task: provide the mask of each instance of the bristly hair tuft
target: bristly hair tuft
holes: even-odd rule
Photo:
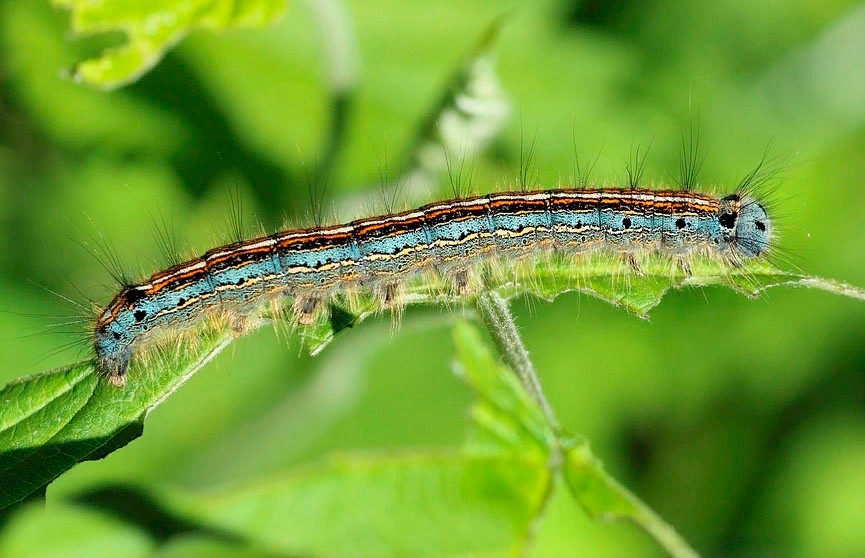
[[[631,189],[636,189],[640,187],[642,183],[647,157],[652,145],[651,141],[641,156],[639,144],[634,150],[633,146],[629,158],[626,162],[626,167],[627,187]]]
[[[703,162],[699,154],[700,136],[699,126],[690,121],[688,125],[687,134],[684,127],[680,125],[681,144],[679,162],[679,173],[677,181],[680,187],[685,191],[690,192],[699,185],[699,176]]]
[[[603,145],[598,151],[594,158],[590,158],[585,166],[582,164],[577,146],[576,137],[576,128],[574,123],[572,130],[572,141],[574,160],[574,180],[578,188],[582,189],[586,189],[590,187],[592,174],[600,158],[603,149]]]
[[[536,128],[531,142],[526,150],[523,125],[521,119],[520,126],[520,141],[519,170],[517,176],[517,188],[521,191],[527,191],[533,189],[537,183],[539,179],[538,171],[534,162],[538,133]]]

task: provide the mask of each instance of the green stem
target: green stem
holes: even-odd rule
[[[819,289],[835,294],[861,300],[865,300],[865,290],[843,282],[812,276],[804,276],[795,281],[784,283],[794,286],[801,286]]]
[[[571,442],[562,440],[563,433],[542,388],[538,375],[520,335],[506,300],[493,289],[480,294],[476,300],[479,311],[505,362],[518,376],[525,389],[540,408],[556,434],[556,439],[551,451],[548,466],[551,476],[546,492],[540,503],[533,525],[529,529],[529,541],[537,528],[539,520],[551,499],[555,480],[562,471],[563,461],[567,459],[565,475],[568,479],[575,496],[591,516],[597,519],[621,519],[630,520],[646,532],[673,558],[699,558],[698,554],[676,531],[648,506],[612,477],[604,471],[601,462],[594,457],[586,444],[576,446]],[[592,496],[574,489],[587,483],[606,495],[604,506],[597,507]]]
[[[503,359],[508,366],[517,373],[524,387],[543,412],[549,424],[557,431],[559,424],[549,403],[543,391],[538,375],[520,335],[506,300],[495,291],[490,290],[480,294],[477,299],[481,316],[502,355]]]
[[[561,475],[562,461],[562,450],[558,435],[559,424],[542,388],[537,372],[520,335],[506,300],[494,290],[489,290],[480,294],[477,299],[477,305],[483,320],[495,342],[505,363],[516,373],[527,392],[542,411],[547,422],[556,434],[548,459],[547,466],[550,474],[544,494],[540,501],[533,520],[528,529],[523,550],[527,552],[540,526],[540,521],[552,498],[556,479]]]

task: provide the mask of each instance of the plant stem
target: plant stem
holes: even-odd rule
[[[516,372],[524,387],[535,402],[539,405],[547,420],[554,430],[558,430],[559,424],[542,388],[538,375],[520,335],[506,300],[494,290],[482,292],[478,297],[478,306],[483,320],[499,349],[506,364]]]
[[[545,492],[539,503],[537,510],[527,532],[523,552],[527,552],[539,529],[541,519],[552,498],[556,481],[560,474],[563,462],[562,450],[558,435],[559,424],[542,388],[537,372],[520,335],[506,300],[496,290],[488,290],[478,295],[477,304],[483,320],[495,342],[505,363],[515,372],[529,395],[542,411],[547,422],[551,427],[555,435],[548,459],[547,465],[550,475],[547,482]]]
[[[646,532],[673,558],[699,558],[697,552],[668,524],[649,507],[605,471],[600,461],[595,458],[586,444],[577,448],[559,438],[564,435],[542,389],[538,375],[520,335],[506,300],[493,289],[480,294],[477,299],[477,305],[483,320],[498,347],[504,361],[518,376],[525,389],[540,408],[557,436],[549,458],[550,481],[532,525],[529,530],[529,541],[538,527],[538,523],[552,496],[555,478],[561,473],[563,464],[569,470],[565,471],[565,478],[576,476],[576,482],[571,478],[569,483],[576,498],[594,519],[621,519],[630,520]],[[600,508],[595,508],[597,495],[581,494],[574,486],[581,487],[592,484],[605,498],[605,505]],[[566,464],[562,463],[567,459],[571,460]]]

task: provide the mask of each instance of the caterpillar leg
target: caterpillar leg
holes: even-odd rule
[[[378,296],[381,303],[385,309],[392,309],[398,304],[400,296],[400,283],[394,282],[388,282],[378,288]]]
[[[302,325],[312,325],[316,320],[318,313],[322,306],[322,299],[317,297],[311,297],[299,296],[294,299],[292,310],[296,318],[298,323]]]
[[[674,261],[675,267],[681,271],[685,277],[692,277],[692,269],[688,260],[687,256],[682,255],[678,255],[674,257]]]
[[[470,293],[470,283],[468,270],[462,269],[455,272],[452,277],[452,283],[454,292],[459,296],[464,296]]]
[[[625,258],[627,263],[636,275],[644,277],[645,273],[640,263],[633,252],[627,252]]]
[[[247,312],[234,312],[229,315],[228,319],[228,323],[233,335],[236,337],[240,337],[245,335],[254,329],[260,320],[253,312],[249,311]]]
[[[397,282],[388,282],[376,288],[378,298],[382,306],[382,309],[390,311],[393,331],[397,331],[400,325],[404,307],[401,303],[402,293],[402,284]]]

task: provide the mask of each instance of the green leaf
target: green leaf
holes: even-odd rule
[[[32,505],[15,515],[0,533],[0,556],[38,558],[69,556],[120,556],[129,558],[150,556],[154,546],[153,540],[141,531],[113,517],[77,506],[61,503],[54,503],[48,506]]]
[[[201,333],[201,339],[170,353],[153,355],[150,359],[137,359],[128,372],[134,380],[122,389],[115,388],[100,378],[94,363],[90,361],[12,382],[0,390],[0,509],[14,504],[41,490],[54,479],[80,461],[101,458],[140,435],[146,415],[182,384],[231,340],[229,334],[211,331]]]
[[[479,397],[472,407],[473,428],[468,443],[468,448],[476,451],[515,455],[536,455],[542,462],[546,460],[555,442],[555,434],[540,410],[522,387],[516,375],[499,360],[482,340],[477,330],[466,322],[458,322],[453,330],[457,353],[456,372],[476,391]]]
[[[659,304],[667,292],[673,289],[715,286],[728,287],[745,296],[756,298],[766,289],[782,286],[811,288],[865,301],[865,290],[837,281],[782,270],[765,261],[753,261],[736,268],[708,259],[696,259],[691,262],[691,274],[686,274],[666,259],[653,257],[642,263],[642,275],[637,274],[629,265],[620,259],[600,255],[586,257],[580,260],[555,258],[551,261],[537,262],[531,259],[519,263],[499,262],[494,273],[486,272],[482,285],[477,285],[474,294],[454,295],[450,284],[445,279],[425,277],[408,285],[399,300],[400,305],[431,304],[453,306],[473,303],[477,292],[484,289],[493,289],[507,299],[529,294],[548,301],[568,292],[577,292],[598,298],[629,311],[646,320],[651,310]],[[330,320],[326,317],[302,332],[306,344],[313,356],[324,349],[343,328],[356,327],[367,318],[385,312],[378,298],[369,293],[348,300],[338,299],[334,303],[339,309],[339,320]]]
[[[551,467],[561,471],[576,500],[592,519],[606,521],[629,520],[647,532],[672,555],[678,558],[695,558],[696,554],[676,532],[649,508],[607,473],[584,440],[561,432],[555,432],[538,405],[533,402],[513,371],[501,364],[483,342],[475,329],[463,322],[454,329],[460,365],[458,370],[464,372],[467,380],[478,392],[481,400],[475,404],[473,415],[478,432],[475,436],[474,446],[502,451],[516,455],[539,454],[539,458],[547,461],[553,456]]]
[[[652,510],[606,472],[601,463],[592,453],[586,441],[570,436],[562,439],[564,458],[563,472],[567,484],[578,503],[592,519],[602,521],[615,521],[624,520],[632,522],[650,535],[674,558],[697,558],[697,554],[672,527],[665,522]]]
[[[455,330],[460,374],[478,395],[473,418],[488,412],[483,421],[473,420],[473,432],[510,432],[507,443],[478,444],[474,433],[463,449],[433,452],[424,450],[334,456],[315,466],[297,469],[265,481],[204,495],[167,491],[154,499],[164,509],[158,514],[186,525],[198,525],[277,554],[324,556],[510,556],[521,553],[531,526],[549,489],[551,474],[547,464],[553,433],[509,369],[501,365],[474,328],[462,322]]]
[[[165,500],[178,514],[244,538],[267,550],[297,555],[345,557],[398,556],[508,556],[516,553],[546,488],[548,474],[542,463],[513,457],[470,456],[460,452],[432,452],[417,451],[403,454],[335,457],[312,469],[287,474],[275,479],[210,496],[173,496]]]
[[[234,542],[228,542],[223,540],[196,536],[184,536],[174,538],[159,548],[157,552],[150,554],[151,558],[275,558],[282,555],[269,553]]]
[[[521,437],[518,443],[483,448],[470,441],[464,449],[434,452],[425,450],[359,455],[338,455],[313,468],[300,468],[269,480],[205,495],[168,490],[154,497],[144,495],[137,498],[176,524],[221,533],[278,554],[350,557],[355,556],[511,556],[519,553],[552,479],[546,461],[552,433],[508,369],[501,365],[473,328],[462,323],[455,333],[463,378],[479,393],[475,409],[486,409],[498,416],[474,427],[499,432],[510,429]],[[89,370],[74,370],[77,375],[62,381],[59,372],[45,376],[55,386],[86,384],[91,391],[108,390],[109,395],[124,393],[92,377]],[[84,497],[80,501],[115,516],[124,516],[130,509],[111,508],[102,502],[116,499]],[[56,388],[42,399],[62,407],[64,389]],[[85,391],[79,408],[95,398]],[[9,419],[21,422],[26,414],[20,412]],[[78,416],[82,413],[70,410],[68,416]],[[131,495],[122,501],[136,501]],[[138,492],[120,491],[128,496]],[[147,373],[139,369],[130,373]]]
[[[54,4],[69,9],[71,13],[71,27],[77,34],[90,35],[119,31],[126,35],[127,43],[120,47],[107,49],[97,58],[83,61],[72,72],[73,78],[99,88],[112,89],[133,82],[159,62],[166,52],[190,33],[198,29],[217,31],[243,27],[262,27],[275,21],[284,12],[286,0],[151,0],[144,2],[137,0],[108,0],[97,2],[86,0],[53,0]]]
[[[473,431],[464,450],[333,457],[320,467],[292,472],[272,480],[205,496],[166,492],[160,499],[171,516],[237,536],[267,550],[322,556],[454,556],[458,555],[503,556],[518,553],[527,540],[530,524],[544,508],[551,481],[549,458],[556,445],[565,449],[564,475],[578,500],[593,518],[633,520],[670,548],[688,548],[657,516],[605,473],[584,443],[557,439],[552,427],[509,369],[501,364],[473,327],[461,322],[455,329],[459,373],[479,396],[473,407]],[[24,444],[36,426],[48,422],[57,425],[40,433],[49,453],[38,457],[39,450],[25,448],[17,461],[14,451],[3,453],[4,476],[12,473],[2,485],[32,492],[72,462],[105,452],[106,443],[116,448],[118,435],[141,423],[146,413],[196,369],[196,354],[185,357],[192,365],[170,378],[144,378],[129,390],[118,390],[95,378],[92,366],[77,366],[6,386],[2,431],[8,444]],[[198,349],[204,355],[213,355],[230,337],[214,333]],[[32,482],[22,482],[22,471],[34,469],[37,459],[49,473]],[[65,462],[50,452],[66,455]]]

